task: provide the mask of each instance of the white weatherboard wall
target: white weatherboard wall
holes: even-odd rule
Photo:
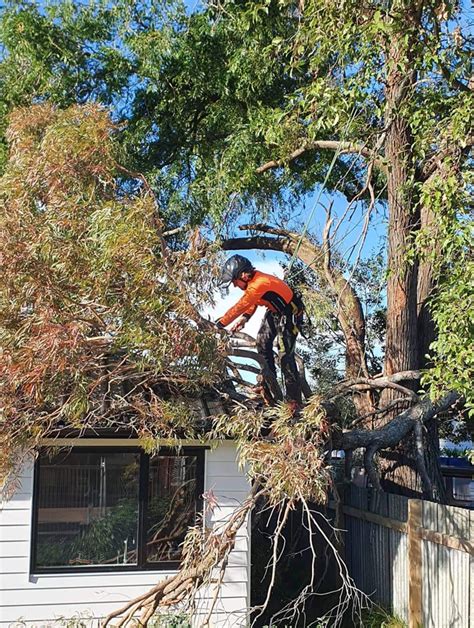
[[[81,618],[88,627],[99,627],[101,618],[143,592],[174,571],[166,571],[66,574],[31,575],[30,570],[31,509],[32,505],[33,465],[24,469],[20,487],[12,499],[5,503],[0,513],[0,628],[25,625],[29,627],[46,628],[63,625],[60,618]],[[247,625],[247,610],[250,605],[250,528],[245,524],[239,532],[235,547],[231,554],[220,594],[215,605],[210,626],[218,628],[242,627]],[[244,474],[237,468],[235,447],[231,442],[220,443],[217,449],[206,450],[205,475],[205,490],[212,490],[219,504],[212,516],[213,521],[222,520],[243,502],[250,488]],[[206,613],[214,596],[213,588],[203,594],[199,607],[199,614]],[[133,441],[127,440],[127,445],[133,446]],[[199,616],[196,622],[199,626]]]

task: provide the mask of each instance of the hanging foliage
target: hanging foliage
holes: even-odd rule
[[[3,211],[0,220],[0,247],[2,259],[2,289],[0,297],[1,388],[2,422],[1,428],[3,472],[16,460],[18,447],[28,447],[41,438],[45,431],[63,421],[84,428],[112,419],[137,421],[137,431],[153,434],[153,429],[170,430],[171,410],[159,400],[159,387],[179,386],[180,391],[200,389],[213,383],[222,370],[218,337],[208,331],[196,308],[211,303],[211,284],[214,271],[212,249],[203,257],[200,251],[190,246],[185,252],[171,252],[164,243],[158,209],[153,195],[146,190],[131,196],[114,160],[114,127],[107,112],[96,105],[76,106],[63,110],[44,104],[13,112],[7,134],[10,144],[9,163],[0,183]]]

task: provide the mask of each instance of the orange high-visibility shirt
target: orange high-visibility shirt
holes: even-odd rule
[[[228,325],[241,315],[245,315],[249,318],[253,315],[258,305],[267,307],[270,311],[282,313],[293,298],[293,291],[284,281],[275,276],[258,271],[256,271],[254,275],[249,281],[244,294],[239,301],[224,314],[218,321],[224,326]]]

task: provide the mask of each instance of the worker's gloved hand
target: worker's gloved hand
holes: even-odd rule
[[[215,320],[215,325],[220,329],[225,329],[224,325],[219,321],[221,320],[217,320],[216,322]]]
[[[243,329],[243,328],[247,322],[247,318],[242,316],[243,317],[238,318],[230,328],[230,332],[232,333],[237,332]]]

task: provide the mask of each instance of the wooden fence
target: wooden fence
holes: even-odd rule
[[[390,610],[406,622],[410,628],[474,628],[474,511],[380,492],[350,485],[339,508],[339,524],[345,531],[345,559],[357,586],[374,600]]]

